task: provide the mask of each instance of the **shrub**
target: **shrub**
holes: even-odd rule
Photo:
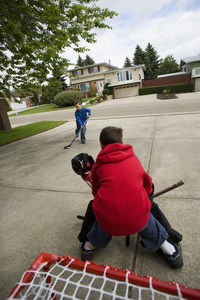
[[[88,102],[91,104],[95,103],[95,99],[92,99]]]
[[[105,94],[110,95],[110,93],[109,89],[104,89],[103,91],[103,95],[107,95]]]
[[[64,91],[57,94],[54,98],[54,103],[60,107],[70,106],[74,105],[74,101],[77,100],[81,101],[82,102],[83,95],[82,94],[80,91],[72,90],[74,91]]]
[[[105,83],[103,93],[103,95],[107,95],[105,94],[110,95],[111,93],[111,89],[109,87],[109,83],[107,83],[109,82]]]
[[[98,103],[103,102],[102,98],[101,97],[97,97],[94,99],[96,103],[97,101]]]
[[[193,92],[193,83],[191,82],[187,82],[189,83],[186,83],[170,85],[154,86],[142,88],[139,89],[139,95],[155,94],[159,94],[163,93],[163,90],[169,90],[170,88],[171,93],[180,93]]]
[[[91,97],[96,97],[96,93],[95,92],[91,92]]]
[[[169,89],[170,90],[165,89],[164,91],[163,89],[163,92],[165,96],[165,98],[169,99],[170,98],[171,90]]]
[[[100,97],[96,97],[92,99],[89,101],[90,104],[103,102],[102,98]]]
[[[109,85],[108,81],[106,84],[105,82],[104,89],[110,90],[109,91],[109,96],[111,94],[111,90],[109,86]]]

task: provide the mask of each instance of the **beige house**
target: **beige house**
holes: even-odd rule
[[[139,95],[138,91],[142,84],[142,80],[144,79],[144,75],[145,65],[141,65],[133,66],[125,68],[118,68],[110,64],[103,62],[104,63],[95,64],[88,66],[81,67],[77,66],[76,68],[68,70],[71,80],[72,87],[73,89],[77,88],[83,93],[84,97],[91,96],[92,93],[96,93],[97,95],[102,96],[103,94],[104,85],[107,83],[112,92],[112,98],[120,98]]]

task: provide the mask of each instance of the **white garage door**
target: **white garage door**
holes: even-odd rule
[[[131,84],[129,85],[122,86],[116,87],[114,89],[114,98],[121,98],[133,96],[139,95],[138,90],[139,89],[138,85]]]
[[[195,92],[200,92],[200,78],[195,78]]]

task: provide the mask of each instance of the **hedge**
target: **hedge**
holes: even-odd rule
[[[171,93],[180,93],[193,92],[194,89],[192,81],[187,83],[177,84],[171,85],[167,85],[155,86],[140,88],[139,91],[139,95],[156,94],[162,94],[165,89],[169,90],[170,88]]]
[[[60,107],[71,106],[73,106],[76,99],[82,102],[83,95],[82,94],[80,91],[75,90],[73,91],[64,91],[57,94],[54,98],[54,103]]]

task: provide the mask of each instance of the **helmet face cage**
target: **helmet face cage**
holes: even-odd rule
[[[92,157],[85,153],[80,153],[80,154],[74,157],[71,162],[74,172],[78,174],[78,175],[82,175],[86,172],[90,171],[91,170],[94,163],[94,161]]]

